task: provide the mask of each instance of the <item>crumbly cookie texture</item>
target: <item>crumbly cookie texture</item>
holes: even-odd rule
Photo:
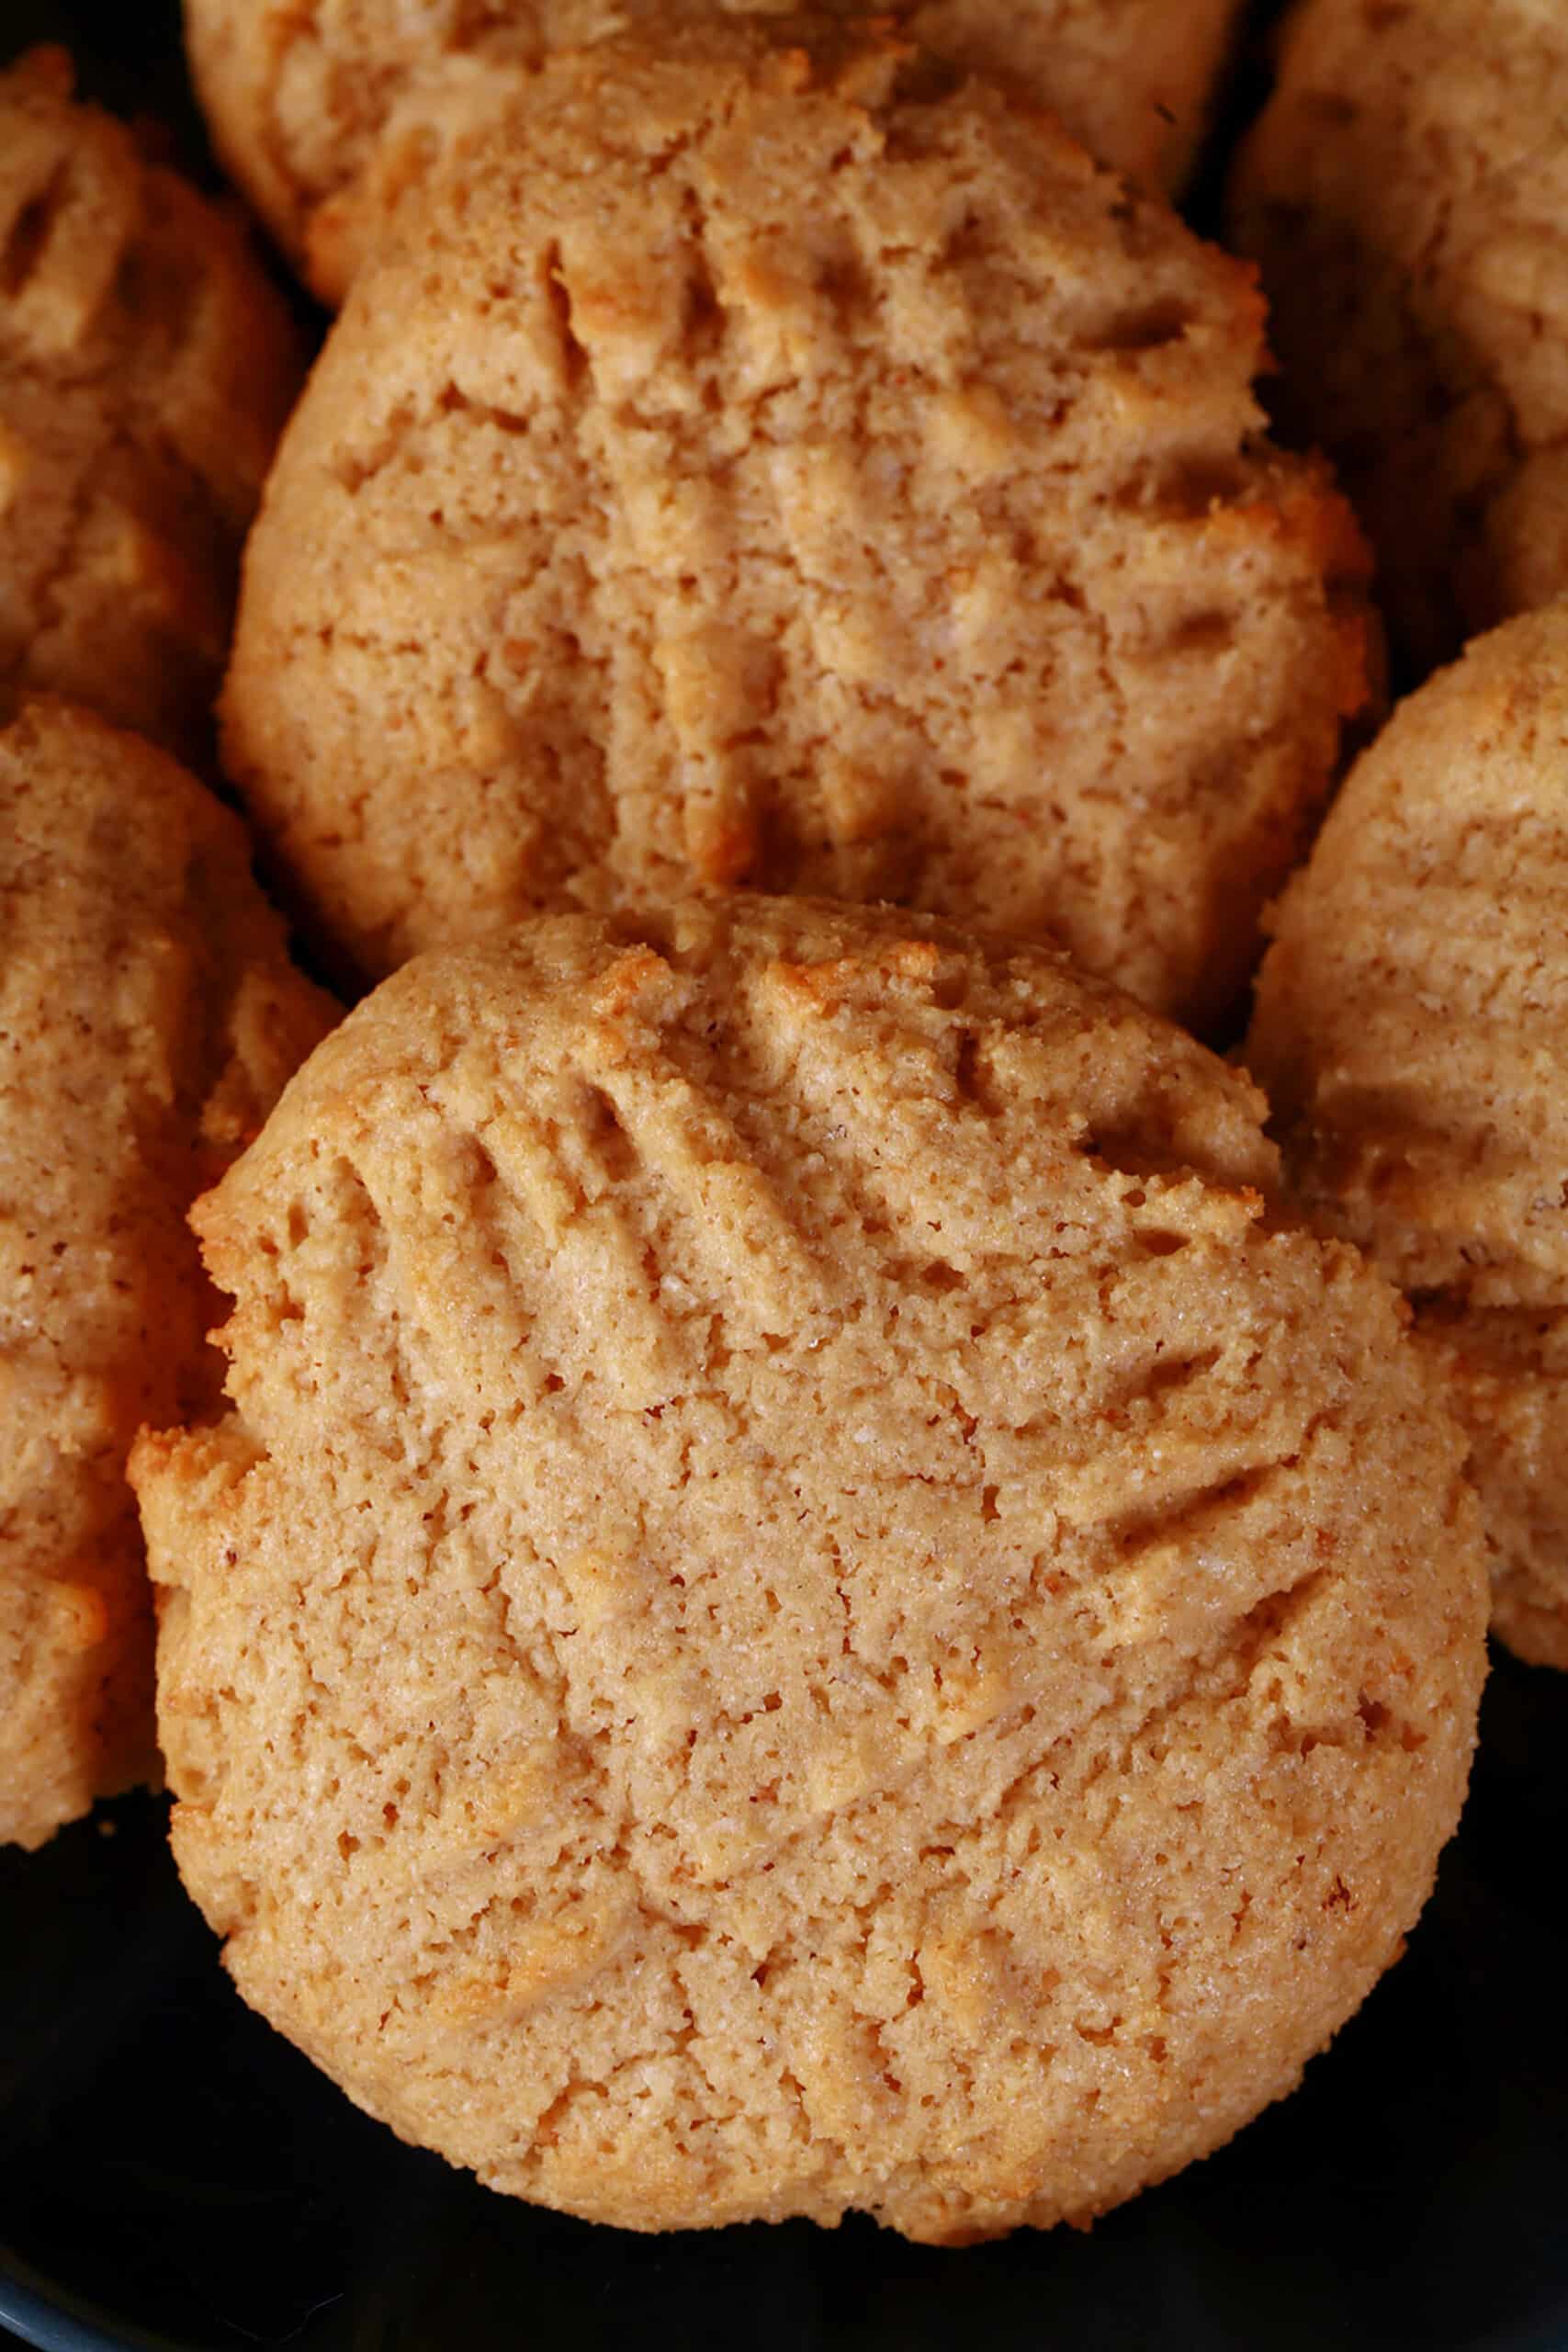
[[[1410,656],[1423,667],[1452,657],[1466,636],[1568,588],[1568,11],[1549,0],[1307,0],[1288,23],[1275,95],[1244,149],[1234,180],[1232,215],[1235,242],[1259,259],[1281,363],[1280,415],[1294,434],[1329,449],[1375,545],[1383,601]]]
[[[321,298],[335,307],[408,187],[497,120],[546,57],[642,26],[661,36],[678,11],[671,0],[321,0],[307,10],[292,0],[186,0],[185,21],[192,71],[223,161]],[[1236,0],[899,0],[874,9],[860,0],[828,0],[828,13],[897,24],[934,53],[1051,106],[1101,160],[1151,186],[1178,190],[1192,167],[1239,11]],[[725,0],[685,7],[688,17],[725,12]],[[781,14],[776,0],[761,0],[740,14]]]
[[[0,77],[0,686],[49,688],[80,700],[175,749],[200,749],[226,652],[242,537],[253,516],[277,434],[303,373],[298,341],[283,305],[237,225],[174,174],[144,161],[129,129],[94,107],[72,103],[72,65],[62,51],[38,50]]]
[[[732,20],[650,47],[615,43],[545,66],[509,130],[405,217],[407,241],[364,273],[289,426],[251,546],[223,715],[225,762],[310,921],[370,973],[542,909],[736,885],[908,903],[1028,936],[1050,932],[1147,1001],[1201,1020],[1227,1004],[1251,967],[1258,908],[1282,878],[1335,765],[1342,715],[1364,695],[1362,543],[1320,472],[1262,442],[1250,381],[1264,345],[1250,274],[1095,165],[1048,120],[976,82],[954,89],[896,46],[851,34],[792,47]]]
[[[280,925],[254,889],[240,824],[167,757],[77,707],[29,697],[0,722],[0,1839],[34,1847],[102,1795],[154,1773],[151,1590],[124,1457],[139,1425],[216,1404],[221,1366],[203,1338],[215,1305],[185,1221],[186,1207],[253,1136],[288,1075],[324,1031],[330,1008],[288,966]]]
[[[214,1279],[233,1295],[226,1421],[141,1442],[133,1467],[162,1594],[160,1688],[177,1859],[243,1993],[372,2111],[504,2190],[634,2229],[868,2211],[910,2237],[947,2242],[1099,2212],[1220,2143],[1296,2077],[1400,1950],[1462,1797],[1483,1668],[1486,1584],[1460,1438],[1403,1334],[1402,1303],[1356,1252],[1279,1219],[1258,1094],[1190,1040],[1044,949],[978,944],[935,921],[798,900],[702,900],[637,924],[568,915],[403,968],[314,1056],[249,1154],[195,1213]]]
[[[1492,1561],[1495,1628],[1525,1657],[1568,1666],[1568,601],[1495,630],[1408,700],[1351,772],[1308,864],[1283,897],[1260,978],[1247,1059],[1272,1096],[1291,1182],[1312,1213],[1361,1245],[1415,1302],[1417,1335],[1440,1363],[1472,1443]]]

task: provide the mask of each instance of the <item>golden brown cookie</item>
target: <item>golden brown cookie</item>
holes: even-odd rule
[[[106,1794],[153,1770],[151,1595],[124,1457],[139,1425],[216,1403],[220,1366],[203,1339],[214,1305],[184,1220],[187,1205],[251,1138],[291,1070],[323,1032],[331,1008],[288,965],[280,925],[255,890],[239,823],[167,757],[81,709],[45,699],[24,699],[0,725],[0,1839],[33,1847]]]
[[[1568,12],[1555,0],[1303,0],[1288,22],[1275,95],[1245,148],[1234,180],[1232,215],[1236,243],[1259,259],[1282,368],[1280,413],[1293,434],[1329,449],[1375,545],[1382,598],[1408,652],[1422,668],[1454,655],[1465,636],[1568,588]]]
[[[545,66],[508,132],[405,216],[407,240],[363,274],[287,434],[251,546],[224,714],[224,757],[291,888],[318,928],[369,972],[540,909],[737,885],[909,903],[1030,936],[1050,931],[1150,1001],[1199,1019],[1227,1004],[1251,967],[1258,908],[1282,877],[1334,767],[1342,714],[1364,693],[1360,540],[1319,472],[1262,443],[1249,381],[1264,348],[1250,274],[1189,234],[1159,199],[1135,199],[1047,120],[980,84],[933,83],[901,48],[852,36],[792,48],[732,20],[660,48],[615,43]]]
[[[185,15],[189,59],[219,153],[321,300],[336,306],[407,187],[495,122],[546,57],[640,25],[660,36],[677,12],[671,0],[324,0],[306,10],[291,0],[186,0]],[[902,0],[873,8],[866,0],[826,0],[829,12],[898,24],[936,54],[1052,106],[1100,158],[1148,185],[1178,189],[1191,168],[1239,9],[1233,0]],[[728,0],[694,1],[687,17],[724,12]],[[781,14],[777,0],[760,0],[746,14]]]
[[[1274,1099],[1290,1175],[1308,1207],[1366,1249],[1416,1302],[1417,1333],[1440,1362],[1472,1444],[1492,1560],[1495,1629],[1525,1657],[1568,1666],[1568,601],[1496,629],[1410,699],[1352,771],[1307,866],[1285,893],[1262,974],[1247,1058]]]
[[[159,1679],[177,1859],[244,1995],[374,2112],[506,2191],[636,2229],[866,2211],[916,2239],[953,2240],[1097,2213],[1218,2143],[1291,2084],[1399,1951],[1461,1804],[1483,1668],[1485,1580],[1459,1434],[1431,1393],[1393,1293],[1351,1251],[1279,1219],[1258,1094],[1190,1040],[1045,950],[980,944],[934,921],[796,900],[698,901],[636,925],[563,916],[403,969],[306,1067],[255,1147],[195,1213],[212,1275],[232,1294],[229,1418],[213,1430],[141,1440],[133,1466],[163,1600]]]
[[[38,50],[0,77],[0,684],[58,689],[175,748],[200,749],[227,647],[241,539],[253,515],[274,443],[303,372],[297,338],[282,304],[236,225],[173,173],[144,161],[129,129],[94,107],[72,103],[72,69],[63,51]]]

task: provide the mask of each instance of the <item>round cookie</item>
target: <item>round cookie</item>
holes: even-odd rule
[[[1382,596],[1410,657],[1424,669],[1455,655],[1466,636],[1568,588],[1568,11],[1548,0],[1306,0],[1288,21],[1274,96],[1245,146],[1233,180],[1232,226],[1237,246],[1259,259],[1280,362],[1280,414],[1292,435],[1329,450],[1376,548]]]
[[[63,51],[38,50],[0,77],[0,685],[46,687],[84,701],[114,720],[195,755],[210,738],[210,709],[227,648],[241,541],[253,515],[275,442],[303,372],[298,341],[282,303],[236,224],[173,173],[144,161],[129,129],[94,107],[72,103],[72,69]]]
[[[1261,442],[1250,382],[1264,348],[1251,275],[1093,164],[1051,121],[977,82],[958,87],[895,44],[823,29],[795,47],[731,19],[654,49],[628,40],[546,64],[506,132],[403,216],[407,237],[363,273],[287,433],[251,544],[223,716],[224,759],[302,910],[367,972],[544,909],[737,886],[902,902],[1030,936],[1049,931],[1152,1003],[1201,1020],[1228,1005],[1251,967],[1258,910],[1283,876],[1334,767],[1342,715],[1364,695],[1362,549],[1347,510],[1315,469]]]
[[[25,699],[0,722],[0,1839],[35,1847],[103,1795],[154,1773],[151,1592],[124,1457],[140,1424],[216,1404],[220,1366],[203,1339],[215,1305],[184,1219],[189,1201],[220,1174],[260,1125],[288,1075],[323,1033],[331,1008],[288,965],[281,928],[254,886],[237,820],[162,753],[82,710],[45,699]]]
[[[1284,895],[1262,972],[1246,1058],[1272,1095],[1293,1187],[1314,1215],[1360,1244],[1414,1299],[1418,1336],[1438,1360],[1471,1442],[1491,1555],[1495,1630],[1525,1657],[1568,1667],[1568,601],[1501,626],[1407,701],[1351,772],[1308,865]]]
[[[408,186],[496,121],[546,57],[641,25],[660,36],[675,13],[669,0],[323,0],[307,11],[289,0],[186,0],[185,19],[191,68],[222,159],[321,300],[336,306]],[[1179,13],[1164,0],[903,0],[874,10],[862,0],[827,0],[835,14],[897,23],[934,53],[1050,105],[1100,159],[1148,185],[1178,189],[1190,171],[1239,10],[1238,0],[1189,0]],[[727,0],[686,7],[691,17],[725,11]],[[743,14],[782,13],[762,0]]]
[[[1275,1216],[1260,1096],[1191,1041],[1046,950],[977,944],[937,922],[801,900],[702,900],[637,924],[561,916],[403,968],[311,1058],[252,1151],[194,1213],[213,1276],[229,1292],[230,1418],[211,1430],[141,1440],[133,1467],[162,1600],[159,1688],[178,1861],[243,1993],[373,2112],[504,2190],[634,2229],[867,2211],[910,2237],[947,2242],[1097,2213],[1215,2145],[1291,2084],[1400,1950],[1461,1804],[1483,1671],[1485,1582],[1460,1439],[1403,1336],[1401,1303],[1355,1252]]]

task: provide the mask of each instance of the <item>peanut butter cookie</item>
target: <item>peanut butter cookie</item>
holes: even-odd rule
[[[1232,192],[1235,242],[1259,259],[1281,363],[1280,413],[1293,434],[1330,451],[1375,545],[1382,600],[1411,660],[1424,669],[1455,655],[1466,636],[1568,588],[1568,11],[1552,0],[1303,0],[1287,26],[1275,95],[1243,152]]]
[[[195,752],[210,735],[210,707],[226,654],[241,540],[254,513],[277,433],[303,373],[298,341],[283,305],[236,224],[173,173],[144,161],[129,129],[96,107],[72,103],[72,66],[62,51],[39,50],[0,76],[0,685],[46,687],[74,697],[174,748]]]
[[[1568,1667],[1568,601],[1495,630],[1407,701],[1349,775],[1308,865],[1286,892],[1261,978],[1247,1057],[1274,1099],[1291,1178],[1309,1208],[1362,1246],[1415,1302],[1418,1337],[1440,1363],[1472,1444],[1493,1565],[1495,1626],[1523,1657]]]
[[[1315,469],[1268,447],[1250,386],[1264,348],[1251,274],[1095,165],[1045,117],[857,29],[779,45],[767,29],[723,19],[655,47],[628,39],[546,64],[504,132],[403,215],[405,237],[363,273],[287,434],[252,542],[223,714],[225,762],[305,912],[367,972],[540,910],[738,885],[907,903],[1029,936],[1050,933],[1151,1002],[1199,1021],[1227,1004],[1251,968],[1258,909],[1283,877],[1335,768],[1341,718],[1364,695],[1362,548],[1347,510]]]
[[[1255,1089],[1183,1035],[1045,950],[977,944],[934,921],[798,900],[701,900],[637,925],[568,915],[404,968],[329,1038],[196,1220],[215,1281],[233,1295],[227,1419],[140,1442],[133,1468],[163,1600],[159,1679],[177,1859],[243,1994],[374,2112],[505,2191],[638,2230],[865,2211],[916,2239],[953,2241],[1096,2214],[1217,2144],[1296,2077],[1398,1952],[1459,1810],[1483,1669],[1486,1584],[1460,1438],[1404,1335],[1401,1302],[1354,1250],[1292,1226],[1267,1205],[1276,1167]]]
[[[220,1366],[203,1339],[214,1307],[184,1215],[255,1131],[290,1071],[324,1031],[330,1008],[288,965],[280,925],[255,889],[239,822],[161,752],[78,708],[27,698],[0,725],[0,1838],[33,1847],[105,1794],[153,1772],[151,1591],[124,1457],[140,1423],[217,1403]]]

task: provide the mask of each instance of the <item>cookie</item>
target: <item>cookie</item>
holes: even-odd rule
[[[386,0],[328,0],[306,11],[288,0],[186,0],[185,17],[189,60],[217,147],[231,172],[321,300],[336,306],[407,187],[500,118],[546,57],[642,25],[660,36],[676,13],[668,0],[487,0],[479,7],[438,0],[389,7]],[[1179,14],[1159,0],[899,0],[886,9],[840,0],[835,13],[900,24],[933,52],[1050,105],[1102,160],[1152,186],[1179,189],[1191,170],[1238,12],[1238,0],[1188,0]]]
[[[1135,199],[1047,120],[977,82],[953,88],[897,46],[852,34],[784,48],[733,20],[652,49],[628,40],[545,65],[508,131],[406,216],[407,239],[363,273],[287,433],[251,545],[222,716],[224,759],[302,912],[367,973],[542,910],[732,886],[901,902],[1029,936],[1049,932],[1152,1002],[1200,1021],[1227,1005],[1251,967],[1258,908],[1281,879],[1335,765],[1341,718],[1364,694],[1360,540],[1319,471],[1261,443],[1249,379],[1262,354],[1260,309],[1246,269],[1193,238],[1158,199]]]
[[[227,650],[241,539],[253,515],[276,439],[303,372],[298,340],[282,303],[236,224],[173,173],[144,161],[129,129],[95,107],[72,103],[72,66],[62,51],[38,50],[0,77],[0,686],[51,688],[194,757],[210,735],[210,708]]]
[[[1568,601],[1502,625],[1408,700],[1351,772],[1308,865],[1284,896],[1261,975],[1247,1058],[1273,1098],[1292,1184],[1314,1213],[1360,1244],[1413,1298],[1419,1337],[1439,1362],[1472,1443],[1491,1555],[1495,1629],[1525,1657],[1568,1667]]]
[[[184,1218],[193,1195],[212,1182],[253,1135],[292,1069],[324,1031],[329,1007],[289,967],[278,922],[256,893],[239,822],[163,753],[74,707],[25,697],[0,725],[0,1839],[34,1847],[103,1795],[153,1773],[151,1593],[124,1457],[139,1425],[216,1404],[221,1366],[203,1338],[215,1306]]]
[[[1304,0],[1289,21],[1275,94],[1242,153],[1232,189],[1235,241],[1260,261],[1280,362],[1280,415],[1292,435],[1328,448],[1377,549],[1381,594],[1410,662],[1422,671],[1454,655],[1466,637],[1568,587],[1568,15],[1551,0]]]
[[[233,1298],[226,1420],[140,1442],[133,1467],[161,1595],[160,1701],[178,1861],[243,1994],[374,2113],[506,2191],[634,2229],[867,2211],[910,2237],[947,2242],[1097,2213],[1217,2144],[1294,2079],[1400,1950],[1461,1801],[1483,1668],[1485,1578],[1459,1439],[1403,1336],[1401,1303],[1355,1252],[1280,1219],[1256,1090],[1190,1040],[1046,950],[976,944],[937,922],[813,901],[701,900],[640,923],[565,915],[404,967],[312,1057],[252,1150],[194,1213],[213,1277]]]

